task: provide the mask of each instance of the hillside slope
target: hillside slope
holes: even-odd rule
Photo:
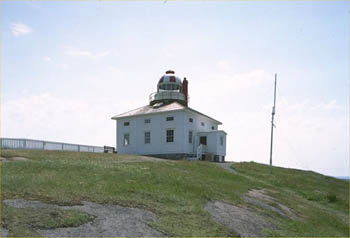
[[[60,205],[75,205],[87,202],[143,208],[156,214],[157,219],[149,222],[149,226],[168,236],[232,236],[245,235],[241,232],[242,227],[229,226],[222,220],[225,216],[216,217],[212,213],[217,207],[243,209],[262,218],[272,226],[262,226],[261,234],[267,236],[306,236],[349,237],[349,183],[344,181],[312,172],[273,167],[254,163],[237,163],[232,166],[238,174],[232,174],[213,163],[180,161],[159,160],[141,156],[76,152],[42,151],[18,151],[2,150],[1,157],[21,156],[30,159],[26,161],[2,162],[2,200],[22,199]],[[2,221],[10,236],[38,236],[37,229],[61,227],[78,226],[93,219],[89,214],[48,211],[51,215],[47,216],[41,211],[12,208],[4,203],[2,213]],[[34,213],[45,221],[29,221],[28,215]],[[282,210],[290,212],[290,216],[283,216]],[[227,219],[233,218],[230,214]]]

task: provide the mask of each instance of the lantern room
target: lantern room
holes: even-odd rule
[[[172,103],[172,102],[176,101],[186,106],[188,105],[188,82],[185,77],[183,81],[177,76],[176,76],[174,71],[168,70],[159,80],[157,86],[157,92],[152,93],[150,96],[150,105],[155,106],[160,106],[166,104]]]

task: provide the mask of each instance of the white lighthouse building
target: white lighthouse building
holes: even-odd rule
[[[226,153],[226,133],[218,128],[222,123],[215,119],[188,107],[189,96],[188,95],[188,82],[185,77],[183,80],[176,76],[174,71],[169,70],[160,79],[157,85],[157,92],[151,94],[149,98],[149,105],[144,106],[112,117],[116,122],[116,145],[118,153],[148,155],[156,157],[174,159],[197,159],[224,162]]]

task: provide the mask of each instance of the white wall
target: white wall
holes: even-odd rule
[[[175,111],[173,112],[168,112],[124,118],[117,119],[117,145],[116,145],[118,153],[137,154],[159,154],[182,153],[190,154],[195,153],[199,144],[199,139],[197,135],[200,132],[204,132],[213,131],[211,127],[214,126],[216,131],[218,128],[218,123],[201,115],[187,111]],[[218,155],[224,155],[227,147],[221,148],[218,133],[209,133],[207,139],[207,143],[211,151],[218,151]],[[174,142],[166,143],[166,129],[174,129]],[[144,144],[144,134],[147,130],[151,132],[151,144]],[[123,141],[125,132],[130,134],[130,144],[125,147]],[[189,143],[188,135],[190,130],[193,132],[193,138],[192,143]],[[174,121],[165,121],[168,116],[174,116]],[[147,124],[143,123],[145,119],[151,119],[151,123]],[[124,126],[124,122],[129,122],[130,126]],[[189,122],[189,118],[193,118],[193,123]],[[204,121],[204,126],[200,125]],[[223,142],[226,143],[226,137]]]
[[[217,147],[217,154],[222,156],[226,156],[226,133],[225,133],[222,131],[218,131],[217,135],[216,133],[217,141],[216,139],[217,144],[216,149]],[[223,136],[223,145],[220,144],[220,136]]]
[[[207,132],[199,132],[198,136],[206,136],[207,138],[207,143],[206,152],[211,153],[216,155],[225,156],[226,154],[226,133],[222,131],[209,131]],[[221,135],[223,138],[223,145],[221,145],[220,140]]]
[[[212,152],[213,154],[217,154],[217,133],[208,133],[207,136],[207,150],[208,152]]]
[[[184,133],[183,129],[184,113],[183,111],[176,111],[172,112],[168,112],[148,115],[149,116],[144,115],[130,118],[122,118],[117,120],[117,149],[119,153],[142,154],[156,154],[179,153],[184,153]],[[174,142],[166,142],[166,129],[174,129]],[[144,134],[147,130],[151,132],[151,144],[144,144]],[[126,146],[122,145],[125,132],[130,134],[130,145]],[[151,123],[147,124],[143,123],[145,119],[151,119]],[[174,121],[165,121],[170,116],[174,117]],[[124,126],[124,122],[129,122],[130,126]]]
[[[214,126],[214,129],[217,130],[219,125],[214,121],[208,118],[203,116],[196,113],[185,111],[184,114],[184,134],[186,135],[186,139],[184,140],[185,144],[184,145],[186,153],[196,153],[197,148],[199,144],[199,138],[197,134],[200,132],[203,132],[212,131],[212,126]],[[192,130],[194,138],[193,139],[193,143],[191,144],[188,143],[188,131],[189,131]],[[193,118],[193,123],[189,123],[189,118]],[[201,122],[204,122],[204,126],[202,126]],[[208,145],[209,141],[207,141]]]

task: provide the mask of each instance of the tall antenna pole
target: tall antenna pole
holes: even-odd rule
[[[275,74],[274,92],[274,106],[272,108],[272,113],[271,130],[271,135],[270,152],[270,166],[272,166],[272,156],[273,140],[273,128],[275,127],[274,122],[275,109],[276,99],[276,88],[277,78],[277,74]]]

